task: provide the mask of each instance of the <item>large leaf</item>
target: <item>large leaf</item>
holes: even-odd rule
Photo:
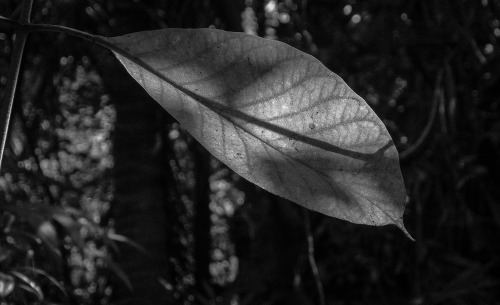
[[[112,46],[118,58],[135,80],[210,152],[244,178],[273,193],[316,211],[355,223],[374,225],[395,224],[404,231],[402,218],[405,200],[405,189],[399,167],[398,153],[384,125],[364,100],[353,92],[340,77],[330,71],[313,57],[283,43],[244,34],[208,29],[165,29],[156,31],[142,32],[106,39]]]

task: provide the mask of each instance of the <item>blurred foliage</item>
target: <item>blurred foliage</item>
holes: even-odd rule
[[[311,226],[308,231],[302,209],[248,184],[203,151],[179,125],[166,115],[157,130],[163,150],[168,197],[166,204],[170,276],[159,281],[178,304],[319,304],[321,299],[317,279],[311,267],[307,236],[314,238],[316,264],[327,304],[500,304],[499,285],[500,183],[500,2],[496,0],[435,1],[339,0],[258,0],[80,1],[49,0],[36,2],[33,22],[68,24],[93,33],[108,34],[127,18],[117,18],[126,7],[148,17],[129,16],[145,28],[178,27],[212,27],[245,32],[286,42],[315,56],[344,79],[383,118],[401,154],[408,199],[405,223],[417,242],[408,242],[396,228],[379,228],[355,225],[314,213],[310,214]],[[112,141],[116,116],[113,99],[103,84],[95,55],[85,42],[59,35],[37,33],[30,36],[6,154],[0,178],[0,301],[7,304],[40,303],[108,304],[117,276],[126,287],[128,280],[113,259],[120,255],[116,242],[127,242],[129,248],[141,248],[140,241],[132,241],[114,232],[111,210],[116,195],[111,174],[114,164]],[[199,275],[200,237],[196,227],[201,180],[208,180],[209,245],[202,249],[209,256],[206,275]],[[12,46],[11,32],[0,27],[0,90],[2,95]],[[18,1],[1,1],[0,10],[6,17],[14,12]],[[199,156],[209,160],[208,176],[200,175]]]

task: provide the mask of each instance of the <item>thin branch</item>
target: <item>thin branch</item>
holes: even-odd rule
[[[58,25],[44,24],[32,24],[26,23],[24,24],[15,20],[0,16],[0,23],[8,24],[15,27],[16,31],[20,29],[27,32],[38,31],[55,32],[72,35],[94,43],[100,45],[117,53],[129,59],[133,60],[136,59],[125,51],[119,48],[108,42],[105,38],[101,36],[95,35],[81,31],[68,27]]]
[[[413,159],[424,145],[430,137],[433,126],[436,119],[439,107],[443,98],[443,93],[441,89],[441,83],[443,74],[443,70],[440,70],[436,79],[435,84],[434,91],[433,102],[430,114],[427,122],[422,132],[416,142],[408,148],[400,153],[400,163],[406,163]]]
[[[314,240],[311,228],[310,219],[310,213],[308,210],[304,210],[305,212],[305,227],[307,239],[308,254],[308,258],[312,273],[314,277],[316,286],[318,292],[319,302],[320,305],[326,305],[326,303],[323,285],[320,277],[319,272],[316,261],[314,255],[315,255],[314,244]]]
[[[452,133],[457,133],[456,115],[457,99],[456,91],[456,87],[453,72],[448,60],[445,63],[445,91],[447,95],[449,101],[449,105],[447,110],[447,118],[449,122],[450,129]]]
[[[446,109],[444,94],[443,90],[441,89],[440,89],[438,94],[439,102],[439,108],[438,106],[439,111],[441,130],[444,134],[448,134],[447,120]]]
[[[16,89],[24,48],[29,32],[29,31],[22,26],[15,29],[15,40],[9,72],[7,80],[5,95],[0,112],[0,137],[1,135],[0,144],[0,169],[4,153],[6,140],[8,135],[8,130]],[[28,25],[30,19],[33,0],[25,0],[22,4],[19,25]]]
[[[0,14],[0,19],[1,23],[9,25],[14,27],[19,26],[20,26],[20,22],[19,22],[14,19],[8,18],[1,15]]]
[[[414,270],[414,290],[415,300],[419,300],[422,299],[422,273],[421,271],[424,252],[423,246],[424,247],[422,240],[423,240],[423,219],[422,190],[421,188],[427,177],[423,172],[419,171],[417,175],[417,180],[415,184],[413,192],[416,196],[412,196],[414,203],[416,212],[415,213],[415,232],[416,236],[415,253],[415,258],[416,262]]]

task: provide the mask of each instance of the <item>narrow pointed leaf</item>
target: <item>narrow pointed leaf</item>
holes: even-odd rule
[[[40,269],[33,267],[21,267],[17,269],[20,270],[24,272],[29,272],[43,276],[46,278],[54,285],[66,296],[67,296],[67,294],[66,290],[57,279],[53,277],[46,272]]]
[[[33,280],[24,274],[16,271],[12,271],[11,274],[19,279],[20,281],[25,283],[26,285],[21,284],[18,286],[36,295],[39,301],[43,301],[44,297],[44,295],[39,285]]]
[[[208,29],[187,30],[181,29],[164,29],[155,31],[135,33],[119,37],[106,38],[120,61],[136,81],[209,151],[241,176],[267,190],[313,210],[355,223],[375,225],[395,224],[404,230],[402,215],[404,210],[405,190],[399,167],[398,153],[384,125],[365,101],[351,90],[344,81],[311,56],[283,43],[244,34]]]

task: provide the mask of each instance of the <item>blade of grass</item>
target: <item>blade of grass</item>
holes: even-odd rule
[[[15,40],[10,68],[6,86],[4,98],[0,112],[0,137],[1,135],[0,144],[0,169],[4,153],[5,145],[8,133],[8,130],[16,88],[24,49],[24,47],[29,33],[30,32],[22,27],[18,27],[15,31]],[[21,7],[20,20],[20,24],[29,24],[33,0],[24,0]]]

